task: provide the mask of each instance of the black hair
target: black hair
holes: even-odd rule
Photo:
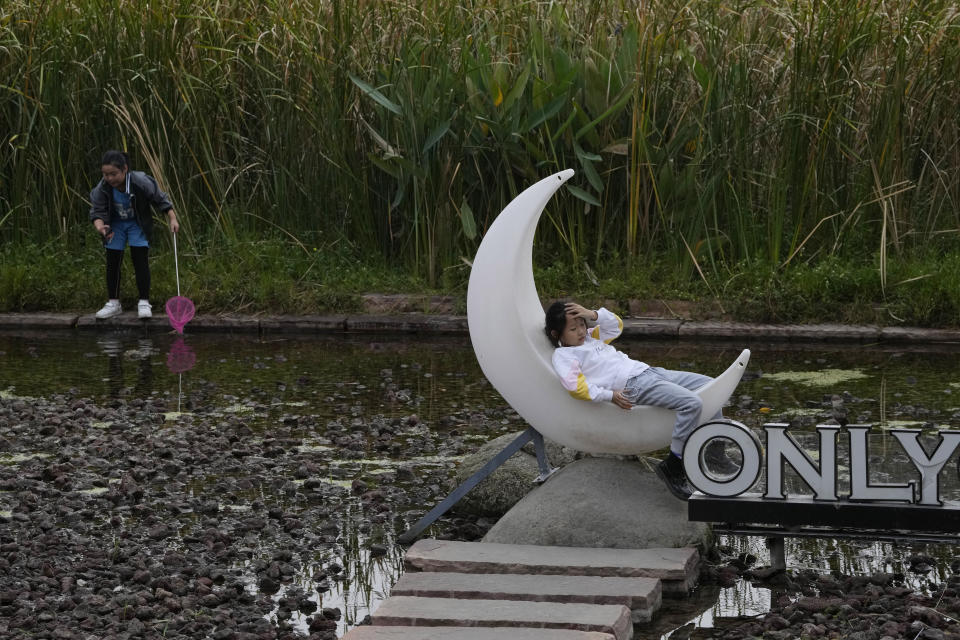
[[[566,301],[556,301],[547,310],[545,316],[545,325],[544,330],[546,335],[554,347],[560,347],[559,336],[565,328],[567,322]]]
[[[111,165],[119,169],[123,169],[125,167],[129,168],[129,157],[125,152],[117,150],[108,150],[103,155],[101,159],[101,166],[106,165]]]

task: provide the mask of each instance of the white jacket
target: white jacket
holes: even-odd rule
[[[615,390],[622,390],[629,378],[637,375],[649,367],[646,363],[633,360],[608,344],[621,334],[623,325],[621,318],[604,308],[599,308],[595,327],[589,328],[583,345],[568,347],[561,346],[555,349],[552,359],[552,363],[565,389],[575,398],[597,402],[611,401]]]

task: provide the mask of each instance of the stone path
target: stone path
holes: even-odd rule
[[[421,539],[408,550],[405,559],[406,572],[394,586],[390,597],[371,615],[372,624],[349,630],[342,640],[377,640],[393,638],[401,640],[483,640],[508,637],[518,640],[631,640],[634,622],[648,622],[660,607],[662,593],[684,594],[696,585],[699,557],[696,549],[603,549],[502,544]]]
[[[633,622],[649,622],[660,606],[662,589],[660,579],[637,577],[630,578],[594,576],[454,573],[422,571],[405,573],[392,588],[391,595],[467,599],[503,599],[507,600],[594,604],[613,604],[625,606],[631,610]]]
[[[344,636],[344,640],[523,640],[614,640],[614,636],[608,633],[551,629],[442,627],[378,626],[364,626],[355,628]]]

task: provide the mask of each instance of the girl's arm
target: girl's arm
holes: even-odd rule
[[[565,310],[568,318],[583,318],[588,325],[592,325],[598,320],[598,313],[599,312],[587,309],[576,302],[565,303]]]
[[[110,202],[108,202],[98,183],[91,193],[90,196],[91,207],[89,213],[89,217],[97,232],[108,242],[112,237],[113,233],[108,222],[110,218]]]
[[[597,309],[597,325],[587,333],[592,337],[608,344],[621,334],[623,326],[622,320],[615,314],[604,308]]]
[[[138,171],[139,172],[131,172],[131,179],[135,181],[142,190],[144,195],[153,207],[161,213],[166,213],[172,210],[174,207],[167,194],[161,190],[157,182],[152,176]]]
[[[177,233],[179,229],[179,223],[177,217],[173,208],[167,210],[169,225],[170,229],[172,233]]]
[[[100,220],[102,224],[110,220],[110,203],[101,188],[102,179],[90,193],[90,200],[91,206],[89,212],[89,218],[96,226],[96,221]]]

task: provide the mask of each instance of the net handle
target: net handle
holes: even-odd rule
[[[177,296],[180,297],[179,271],[178,267],[177,246],[176,238],[178,233],[174,232],[173,235],[173,243],[175,263],[176,282],[177,290]]]

